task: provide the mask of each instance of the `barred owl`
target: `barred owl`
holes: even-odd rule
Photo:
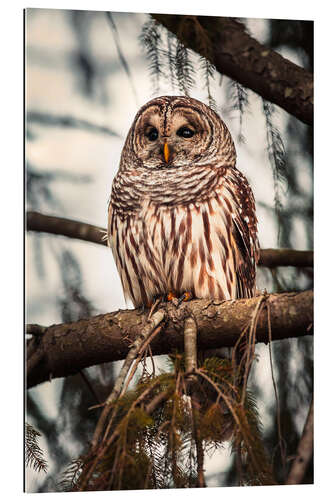
[[[199,101],[188,97],[163,96],[151,100],[139,110],[129,131],[122,153],[119,169],[114,179],[109,206],[108,237],[121,279],[125,297],[133,302],[135,307],[151,305],[155,297],[171,293],[177,297],[186,292],[197,298],[209,298],[224,300],[253,296],[255,291],[256,264],[259,251],[254,197],[246,179],[236,167],[236,154],[234,144],[227,126],[213,110]]]

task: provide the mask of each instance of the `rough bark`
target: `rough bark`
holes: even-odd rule
[[[247,33],[243,24],[231,18],[200,16],[188,16],[161,14],[152,14],[153,18],[177,36],[184,45],[210,60],[215,66],[218,72],[226,75],[252,90],[271,102],[281,107],[307,124],[313,125],[313,75],[257,41]]]
[[[106,229],[82,222],[64,218],[45,215],[37,212],[27,211],[27,230],[59,235],[75,238],[107,246],[107,242],[105,238],[106,233]],[[302,251],[291,249],[261,249],[260,254],[259,265],[269,267],[287,266],[302,267],[313,267],[313,251]]]
[[[146,324],[148,312],[141,312],[137,310],[121,310],[81,320],[72,323],[53,325],[46,328],[42,336],[38,335],[29,340],[27,351],[30,355],[27,361],[27,388],[48,380],[57,377],[63,377],[73,374],[86,367],[106,362],[120,360],[126,357],[131,344]],[[167,354],[176,349],[183,351],[183,338],[184,318],[189,315],[195,318],[198,331],[198,348],[205,349],[233,346],[244,328],[251,320],[258,298],[242,299],[235,301],[218,302],[210,300],[195,300],[184,303],[177,309],[172,303],[165,305],[166,317],[161,334],[152,340],[151,348],[154,355]],[[270,301],[272,337],[275,340],[312,334],[313,291],[297,293],[285,293],[268,295],[266,300]],[[256,342],[268,342],[267,310],[264,308],[259,317],[256,333]]]

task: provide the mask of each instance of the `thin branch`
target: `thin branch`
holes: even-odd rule
[[[198,413],[196,409],[195,401],[195,397],[191,395],[192,424],[192,429],[193,437],[195,444],[196,448],[197,464],[197,487],[202,488],[206,487],[204,472],[204,451],[200,431],[197,420]],[[197,375],[194,376],[197,378]]]
[[[34,231],[66,236],[72,238],[79,239],[107,246],[107,242],[105,238],[106,233],[106,229],[82,222],[65,218],[46,215],[38,212],[27,211],[26,226],[28,231]]]
[[[128,387],[136,372],[138,365],[140,362],[144,353],[145,353],[149,346],[149,344],[155,336],[159,334],[162,328],[162,326],[158,326],[160,327],[155,328],[151,334],[144,340],[143,341],[137,353],[137,357],[134,363],[133,364],[131,371],[123,388],[120,394],[120,397],[124,395],[127,390]]]
[[[302,481],[306,472],[307,467],[311,458],[313,454],[313,425],[314,415],[313,404],[313,400],[312,400],[307,418],[302,435],[297,450],[297,456],[293,463],[287,479],[286,484],[290,485],[293,484],[301,484]]]
[[[49,326],[40,339],[27,362],[27,387],[31,387],[52,378],[63,377],[76,373],[86,367],[126,358],[130,348],[129,345],[142,334],[143,329],[147,327],[147,319],[149,311],[121,310],[116,312],[99,315],[73,322]],[[203,350],[234,346],[240,334],[252,318],[253,311],[259,299],[255,297],[250,299],[240,299],[236,301],[190,300],[176,308],[170,303],[163,305],[165,316],[163,334],[153,338],[150,345],[153,355],[168,354],[176,349],[184,351],[184,339],[183,334],[184,318],[189,315],[196,318],[198,337],[198,348]],[[272,339],[277,340],[312,334],[313,316],[313,291],[266,295],[270,305]],[[268,331],[267,314],[261,313],[257,319],[256,342],[269,342]],[[34,339],[28,340],[28,347]]]
[[[184,341],[185,363],[185,373],[190,376],[197,367],[197,329],[195,321],[193,317],[186,317],[184,324]]]
[[[277,386],[274,373],[273,364],[272,348],[271,343],[272,339],[271,326],[271,317],[270,304],[268,303],[266,304],[267,308],[268,332],[269,334],[269,355],[271,375],[273,386],[276,404],[277,409],[276,414],[278,435],[282,466],[285,468],[286,460],[286,449],[285,440],[283,439],[281,421],[281,411],[279,398],[278,393]]]
[[[107,229],[71,219],[45,215],[37,212],[27,211],[27,231],[34,231],[43,232],[51,234],[61,235],[107,246],[106,235],[106,230]],[[313,267],[313,251],[303,251],[291,249],[261,249],[259,261],[259,265],[271,268],[282,266],[305,267]]]
[[[119,137],[118,133],[105,126],[97,125],[93,123],[86,120],[76,118],[72,116],[68,115],[57,115],[49,113],[38,111],[29,111],[26,115],[26,119],[28,123],[35,123],[40,125],[49,126],[62,127],[73,128],[77,128],[89,131],[95,133],[102,133],[110,136]]]
[[[121,48],[121,45],[118,30],[112,14],[111,12],[106,12],[106,15],[110,24],[119,59],[128,78],[128,80],[132,90],[137,106],[139,106],[138,102],[139,103],[137,94],[134,83],[134,79],[131,73],[131,71],[126,59]]]
[[[189,316],[185,318],[184,325],[184,342],[185,364],[185,373],[190,384],[196,381],[198,377],[194,372],[197,370],[197,328],[196,323],[193,317]],[[204,454],[200,432],[197,421],[198,413],[196,410],[196,405],[195,396],[190,388],[191,398],[192,430],[193,439],[196,447],[197,463],[197,486],[202,488],[206,486],[204,474]]]

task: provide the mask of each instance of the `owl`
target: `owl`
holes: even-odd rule
[[[125,298],[131,300],[135,307],[149,307],[157,296],[170,295],[174,297],[186,296],[224,300],[251,297],[255,294],[256,265],[259,253],[254,197],[246,178],[236,167],[236,156],[235,147],[228,128],[216,112],[198,100],[182,96],[161,96],[150,101],[139,110],[129,131],[122,151],[119,169],[113,181],[108,213],[108,242],[112,249],[123,287]]]

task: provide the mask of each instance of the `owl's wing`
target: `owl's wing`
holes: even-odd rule
[[[257,235],[257,221],[255,213],[255,203],[252,191],[245,177],[236,169],[232,169],[231,176],[232,176],[233,188],[232,192],[234,201],[233,205],[232,222],[231,232],[236,246],[235,258],[236,270],[237,294],[239,298],[253,297],[255,291],[256,265],[259,257],[259,245]]]
[[[107,236],[107,242],[109,247],[111,247],[112,228],[113,214],[113,209],[111,201],[111,195],[108,201],[108,217]]]

